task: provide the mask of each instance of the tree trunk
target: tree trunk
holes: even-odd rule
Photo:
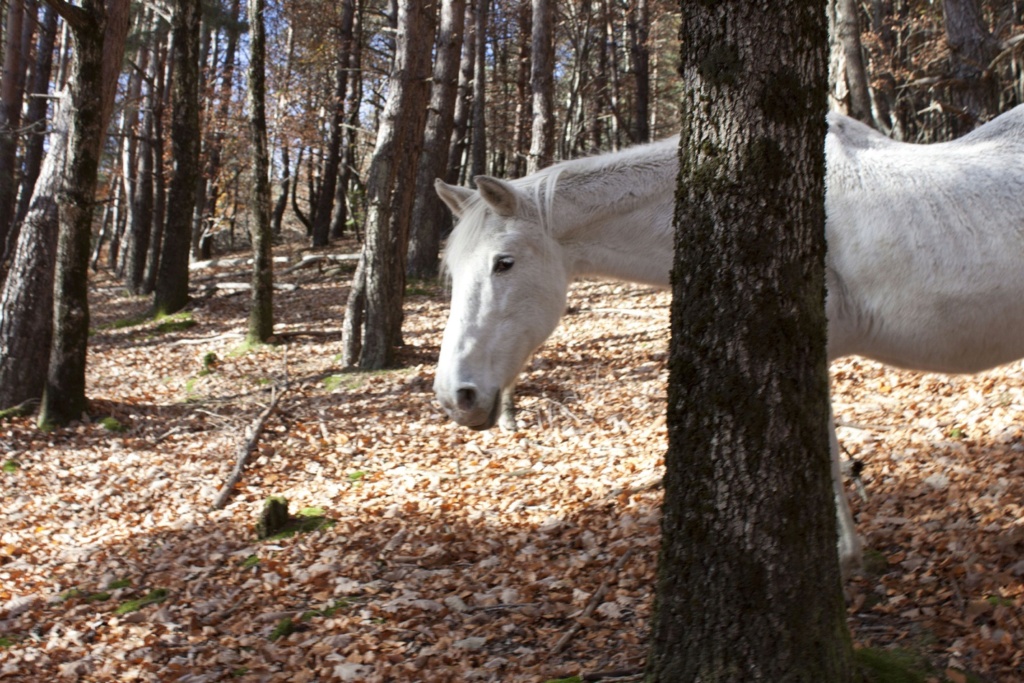
[[[152,119],[154,69],[157,61],[152,54],[157,42],[153,40],[148,44],[140,45],[136,62],[136,72],[132,77],[124,114],[127,121],[123,131],[127,138],[124,170],[126,179],[131,179],[125,184],[129,207],[128,240],[125,251],[125,283],[129,293],[138,294],[142,291],[144,272],[152,230],[153,188]],[[147,31],[156,28],[155,12],[148,18],[140,18],[139,27]],[[146,96],[142,95],[143,81],[146,81]],[[141,110],[143,114],[140,120],[137,114]]]
[[[832,99],[832,109],[843,113],[874,126],[868,76],[861,43],[858,4],[856,0],[829,0],[828,6],[830,30],[830,95]]]
[[[28,93],[30,98],[26,109],[25,126],[29,133],[24,156],[24,175],[21,182],[19,204],[15,221],[20,222],[27,212],[29,202],[41,169],[43,154],[48,102],[45,96],[48,92],[51,75],[57,24],[57,14],[45,3],[42,8],[41,29],[36,49],[36,58],[32,72],[32,83]]]
[[[444,175],[453,123],[465,12],[465,0],[442,0],[440,25],[423,148],[416,180],[416,194],[410,231],[408,273],[409,277],[425,279],[437,277],[441,234],[448,212],[434,191],[433,180]]]
[[[526,174],[530,142],[529,138],[532,121],[532,94],[530,90],[532,22],[532,0],[519,0],[519,8],[518,17],[519,23],[517,52],[516,97],[514,131],[513,157],[511,173],[512,177],[520,177]]]
[[[830,475],[828,386],[824,305],[824,159],[827,35],[822,5],[810,0],[780,0],[770,6],[736,0],[683,3],[681,71],[686,88],[683,95],[669,371],[668,426],[662,542],[647,681],[781,682],[840,683],[852,680],[851,653],[836,550],[837,532]]]
[[[273,294],[272,239],[270,209],[271,195],[268,172],[269,160],[265,103],[266,92],[265,79],[265,49],[266,40],[264,18],[265,0],[248,0],[248,13],[250,28],[250,59],[248,71],[248,101],[250,116],[249,125],[252,148],[251,155],[250,231],[254,259],[248,332],[248,342],[267,342],[273,332]]]
[[[395,56],[389,81],[389,89],[367,182],[368,205],[364,243],[358,268],[350,293],[343,337],[343,363],[369,370],[385,367],[392,363],[394,348],[400,341],[408,227],[415,190],[416,167],[422,146],[429,78],[431,46],[434,34],[436,6],[432,0],[402,0],[398,4],[398,26]]]
[[[174,72],[172,97],[171,143],[174,168],[170,183],[163,243],[154,298],[154,311],[158,314],[171,314],[181,309],[188,303],[188,270],[193,212],[195,207],[199,169],[199,35],[201,8],[200,0],[175,0],[172,33]]]
[[[476,0],[477,4],[476,16],[474,74],[472,86],[471,165],[471,176],[487,174],[487,141],[486,118],[487,96],[487,22],[489,0]]]
[[[21,47],[21,37],[25,14],[24,0],[11,0],[8,5],[5,30],[6,38],[2,74],[0,78],[0,245],[5,244],[14,218],[18,179],[16,173],[16,154],[24,91],[19,85],[23,59]]]
[[[312,230],[312,247],[323,247],[329,244],[341,155],[341,148],[344,135],[345,109],[355,7],[355,0],[343,0],[339,39],[338,60],[335,73],[335,88],[331,111],[330,135],[323,177],[323,181],[314,215]]]
[[[281,166],[281,175],[278,183],[280,190],[272,215],[272,232],[275,236],[281,234],[284,213],[288,202],[290,184],[292,180],[289,153],[289,144],[284,135],[280,135],[279,128],[275,135],[280,146]],[[289,26],[286,30],[286,54],[282,81],[285,86],[278,99],[276,117],[278,127],[282,125],[284,114],[285,93],[290,84],[292,65],[294,54],[295,31],[293,26]]]
[[[553,0],[533,0],[532,33],[532,60],[531,79],[533,120],[530,151],[527,172],[532,173],[553,163],[555,143],[554,134],[555,125],[554,98],[554,5]]]
[[[144,277],[143,293],[150,294],[154,292],[158,275],[163,243],[165,225],[167,193],[166,189],[164,155],[165,146],[164,125],[164,112],[170,100],[170,91],[169,84],[173,63],[169,56],[171,49],[165,42],[161,47],[155,84],[153,101],[154,109],[152,113],[153,119],[154,190],[152,232]]]
[[[80,417],[86,408],[85,379],[89,316],[88,303],[88,271],[94,198],[103,140],[113,106],[129,22],[129,0],[87,0],[80,8],[65,8],[64,18],[72,26],[75,48],[65,103],[70,109],[70,127],[64,162],[64,177],[56,199],[59,228],[53,299],[53,331],[46,383],[39,418],[40,424],[62,425]]]
[[[463,175],[467,166],[463,161],[468,144],[467,138],[471,113],[472,89],[473,74],[475,69],[476,43],[476,4],[479,0],[467,0],[464,24],[466,36],[459,66],[459,76],[451,144],[449,149],[447,183],[466,184]]]
[[[231,0],[227,20],[222,29],[227,35],[220,85],[217,95],[218,105],[210,118],[210,129],[206,139],[207,165],[197,188],[197,212],[201,218],[193,230],[193,251],[199,258],[209,258],[212,253],[212,237],[205,232],[207,227],[215,224],[219,209],[218,204],[227,184],[221,176],[223,163],[221,157],[224,139],[227,135],[232,98],[237,47],[241,29],[239,20],[240,0]],[[200,88],[199,93],[205,92]]]
[[[633,134],[634,142],[641,143],[650,141],[650,53],[648,44],[650,25],[649,9],[647,0],[637,0],[630,23],[630,46],[636,83]]]
[[[357,185],[359,181],[356,159],[363,87],[362,68],[362,6],[360,2],[357,7],[353,22],[351,46],[349,87],[347,108],[348,112],[345,141],[343,146],[341,167],[338,184],[339,190],[332,218],[332,236],[341,237],[351,220],[356,238],[360,240],[360,230],[354,216],[350,213],[349,192],[353,187],[353,180]]]
[[[947,40],[950,50],[950,67],[953,84],[951,91],[952,103],[956,110],[951,132],[952,136],[962,135],[995,116],[998,111],[998,83],[989,67],[998,50],[998,42],[987,28],[978,0],[942,0]]]

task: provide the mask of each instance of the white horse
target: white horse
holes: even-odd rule
[[[830,113],[826,144],[826,275],[829,360],[854,353],[904,368],[947,373],[973,373],[1024,357],[1024,108],[1022,104],[956,141],[927,145],[897,143],[853,119]],[[443,257],[451,280],[451,311],[442,341],[434,388],[442,407],[455,422],[476,429],[489,429],[501,418],[503,426],[515,428],[512,395],[517,373],[556,327],[564,311],[569,283],[580,276],[596,276],[668,287],[673,255],[673,217],[679,139],[675,138],[615,153],[566,162],[513,182],[478,176],[477,191],[436,182],[436,191],[459,219]],[[839,475],[839,449],[833,428],[831,450],[840,535],[839,553],[846,570],[860,564],[860,546]]]

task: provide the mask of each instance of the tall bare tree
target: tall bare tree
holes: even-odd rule
[[[435,278],[438,273],[438,258],[442,228],[445,224],[447,211],[433,189],[434,179],[445,175],[448,149],[452,134],[465,13],[465,0],[442,0],[430,99],[426,124],[424,144],[416,180],[416,195],[410,232],[408,263],[408,275],[418,278]]]
[[[188,302],[188,268],[191,240],[192,217],[196,201],[199,172],[199,56],[201,0],[175,0],[173,7],[172,43],[174,71],[172,97],[171,146],[174,167],[170,184],[162,249],[154,296],[154,312],[159,313],[173,313],[183,308]]]
[[[369,370],[391,365],[395,348],[401,341],[402,304],[404,294],[408,228],[414,198],[417,163],[422,147],[429,80],[431,47],[436,19],[436,3],[432,0],[400,0],[398,4],[396,49],[388,85],[388,93],[367,180],[368,203],[364,243],[348,299],[343,329],[343,363]]]
[[[843,683],[852,680],[852,654],[839,578],[836,524],[830,476],[828,400],[824,302],[824,149],[827,77],[825,12],[815,0],[779,0],[769,3],[723,0],[713,3],[682,0],[681,72],[685,83],[676,214],[665,493],[653,634],[647,682],[708,681],[735,683],[793,681]]]
[[[250,231],[254,261],[253,268],[250,309],[247,338],[251,342],[266,342],[274,332],[271,210],[271,193],[268,173],[269,157],[267,137],[265,57],[266,51],[265,0],[248,0],[248,15],[250,27],[250,54],[247,97],[249,110],[249,126],[251,150]]]
[[[6,41],[4,48],[2,75],[0,73],[0,258],[14,215],[18,180],[15,172],[17,144],[24,90],[20,83],[24,61],[21,38],[26,12],[24,0],[12,0],[8,4],[5,29]]]
[[[830,95],[832,99],[832,108],[874,126],[868,74],[862,48],[858,0],[828,0],[828,11],[830,34]]]
[[[312,246],[317,247],[327,246],[331,235],[331,227],[342,153],[342,143],[346,136],[345,129],[345,108],[352,52],[352,43],[356,4],[354,0],[343,0],[341,4],[341,16],[338,31],[338,48],[334,96],[330,104],[331,117],[330,135],[324,169],[324,180],[313,216],[312,235]]]
[[[947,41],[950,51],[950,74],[953,84],[951,91],[957,116],[951,130],[953,135],[959,135],[969,131],[997,114],[999,101],[998,85],[989,66],[999,50],[999,44],[986,25],[979,0],[942,0]]]
[[[62,300],[56,313],[61,325],[67,324],[80,331],[87,322],[87,308],[83,308],[84,290],[65,297],[66,287],[81,275],[76,268],[83,237],[73,230],[91,214],[100,139],[89,136],[101,135],[111,114],[124,39],[121,29],[127,30],[127,0],[108,0],[107,6],[94,1],[75,7],[55,0],[48,0],[51,7],[65,18],[65,26],[81,26],[74,30],[76,43],[67,84],[61,92],[50,127],[48,150],[12,252],[11,266],[0,292],[0,408],[40,399],[46,384],[55,317],[54,280],[60,230],[65,268],[59,286]],[[100,57],[105,45],[109,47],[105,60]]]
[[[490,0],[474,0],[476,4],[476,13],[474,73],[472,84],[472,114],[470,147],[471,157],[471,173],[473,177],[487,173],[487,119],[486,114],[488,102],[487,95],[488,13]]]
[[[530,150],[527,172],[532,173],[551,164],[554,159],[555,142],[554,77],[554,0],[533,0],[532,25],[531,81],[533,118]]]

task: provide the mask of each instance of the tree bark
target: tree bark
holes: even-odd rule
[[[265,66],[266,40],[264,18],[265,0],[248,0],[248,13],[250,29],[250,59],[248,71],[248,101],[250,116],[249,123],[251,150],[250,232],[254,259],[248,332],[248,341],[264,343],[273,335],[273,282],[271,218],[270,214],[271,196],[268,172],[269,157],[267,140]]]
[[[467,165],[462,162],[468,145],[467,138],[471,113],[472,85],[476,52],[476,4],[478,0],[467,0],[464,26],[466,33],[459,68],[459,76],[451,144],[449,149],[447,183],[466,184],[464,176]]]
[[[239,37],[243,25],[239,22],[240,0],[231,0],[227,22],[223,23],[222,29],[227,35],[219,92],[217,94],[218,105],[211,118],[209,135],[207,137],[207,167],[197,191],[197,202],[201,204],[200,209],[201,219],[198,225],[203,227],[213,225],[219,209],[218,204],[227,184],[221,177],[223,164],[221,158],[224,139],[228,134],[236,61],[236,55]],[[212,253],[212,238],[201,230],[193,234],[193,251],[201,258],[209,258]],[[205,188],[205,195],[201,199],[198,193]]]
[[[828,6],[830,29],[830,94],[832,98],[832,109],[846,114],[871,125],[875,125],[874,120],[867,71],[860,38],[860,29],[858,4],[856,0],[830,0]]]
[[[531,142],[527,172],[532,173],[553,163],[555,145],[554,132],[555,123],[554,100],[554,0],[533,0],[531,78],[533,121],[532,125]]]
[[[40,424],[62,425],[79,418],[86,409],[85,378],[89,319],[88,298],[88,270],[95,191],[103,140],[113,106],[129,22],[129,0],[86,0],[80,8],[68,8],[63,16],[72,27],[75,47],[65,104],[70,108],[70,126],[64,162],[64,178],[56,197],[59,228],[53,290],[53,330],[46,382],[39,417]]]
[[[368,203],[364,245],[350,293],[343,335],[343,363],[369,370],[385,367],[392,363],[395,345],[400,344],[408,227],[415,190],[416,167],[422,146],[429,78],[431,45],[434,35],[436,4],[431,0],[401,0],[398,4],[398,27],[395,56],[389,81],[389,91],[367,180]]]
[[[29,97],[24,124],[28,137],[25,143],[24,160],[24,172],[21,180],[19,201],[14,219],[10,224],[5,238],[4,229],[0,225],[0,285],[4,281],[9,260],[13,255],[21,224],[26,216],[36,183],[41,172],[47,123],[46,118],[49,103],[47,97],[51,74],[57,23],[57,15],[49,6],[44,4],[40,21],[41,26],[32,73],[32,82],[28,92]]]
[[[6,38],[2,74],[0,78],[0,245],[5,244],[14,218],[18,179],[15,172],[18,131],[21,120],[21,112],[24,92],[19,83],[23,59],[21,47],[21,37],[25,14],[25,0],[12,0],[8,5],[5,30]]]
[[[423,148],[416,179],[416,195],[410,232],[408,264],[408,276],[415,278],[427,279],[437,277],[441,235],[448,212],[434,191],[433,180],[445,174],[448,149],[452,133],[465,12],[465,0],[442,0],[440,24]]]
[[[998,50],[998,42],[986,26],[978,0],[942,0],[947,40],[950,50],[950,68],[953,85],[951,89],[952,105],[957,109],[950,133],[954,136],[962,135],[995,116],[999,106],[998,83],[989,67]]]
[[[630,25],[630,46],[636,83],[633,131],[633,138],[636,143],[648,142],[650,138],[650,59],[649,42],[650,18],[647,0],[636,0]]]
[[[681,71],[684,83],[674,270],[664,514],[648,681],[780,682],[839,683],[852,680],[851,653],[836,550],[837,531],[830,477],[827,362],[824,305],[824,147],[827,77],[825,12],[812,0],[780,0],[771,5],[725,0],[715,3],[682,1]]]
[[[174,7],[172,38],[174,69],[172,100],[171,143],[174,168],[170,183],[163,243],[154,297],[154,311],[158,314],[171,314],[181,309],[188,303],[188,269],[193,211],[195,206],[199,173],[199,49],[201,5],[200,0],[176,0]]]
[[[471,173],[473,177],[487,173],[487,133],[486,122],[487,92],[487,22],[489,0],[477,0],[476,15],[474,73],[472,84],[471,166]]]
[[[355,0],[343,0],[339,37],[338,61],[336,66],[334,98],[332,102],[331,127],[322,185],[313,219],[312,234],[312,247],[323,247],[329,244],[333,214],[341,157],[342,142],[344,138],[345,106],[351,55],[352,33],[355,11]]]

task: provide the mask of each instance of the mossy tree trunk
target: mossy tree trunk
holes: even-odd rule
[[[674,271],[663,538],[647,680],[663,682],[851,682],[851,653],[836,550],[836,519],[830,482],[828,396],[824,303],[824,145],[827,80],[827,35],[824,5],[806,0],[780,0],[771,3],[682,1],[681,56],[684,91]]]

